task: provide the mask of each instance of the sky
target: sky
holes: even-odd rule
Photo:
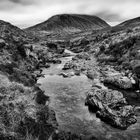
[[[126,20],[140,16],[140,0],[0,0],[0,20],[8,21],[9,22],[21,28],[24,28],[32,26],[41,22],[45,21],[53,15],[66,13],[67,14],[84,14],[95,15],[103,19],[108,23],[113,26],[118,24]]]

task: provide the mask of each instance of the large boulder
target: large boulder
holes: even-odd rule
[[[136,119],[134,113],[134,109],[132,106],[128,105],[122,93],[115,90],[103,89],[99,89],[94,87],[88,94],[86,100],[86,105],[88,105],[92,110],[92,111],[96,113],[97,117],[98,117],[103,121],[117,128],[123,129],[127,129],[130,125],[136,123]]]
[[[129,89],[133,88],[133,85],[132,80],[125,76],[111,76],[104,79],[104,81],[105,84],[110,84],[119,88],[124,89]]]
[[[134,85],[135,81],[133,78],[131,73],[127,72],[129,75],[127,76],[126,77],[126,71],[125,73],[123,72],[121,72],[114,70],[114,68],[107,67],[103,69],[102,72],[102,73],[104,77],[104,81],[103,79],[104,84],[107,84],[112,85],[118,88],[123,89],[132,89]]]
[[[134,115],[134,108],[130,105],[126,105],[128,106],[120,107],[119,110],[115,110],[111,109],[107,106],[104,107],[104,110],[98,111],[96,115],[98,117],[103,121],[110,124],[110,125],[116,127],[116,128],[125,129],[123,130],[128,129],[126,128],[135,123],[136,123],[136,117]]]

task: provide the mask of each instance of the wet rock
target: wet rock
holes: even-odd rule
[[[138,106],[135,107],[135,112],[136,116],[140,116],[140,107]]]
[[[112,68],[106,68],[106,71],[105,68],[103,72],[102,70],[102,72],[104,76],[104,81],[103,79],[104,84],[109,84],[122,89],[132,89],[135,83],[135,80],[132,78],[134,77],[128,76],[129,77],[125,76],[125,73],[121,73],[117,71]]]
[[[137,62],[137,65],[136,63],[133,69],[134,73],[139,76],[140,76],[140,62]]]
[[[69,53],[63,53],[62,57],[68,57],[72,55]]]
[[[0,48],[3,48],[6,44],[4,40],[2,39],[0,39]]]
[[[37,86],[35,86],[34,89],[36,92],[35,99],[36,103],[45,105],[46,101],[50,100],[49,99],[49,96],[47,96],[43,93],[45,92],[43,91]]]
[[[61,64],[61,60],[57,59],[54,59],[52,62],[55,64]]]
[[[42,69],[41,69],[37,71],[34,71],[35,77],[40,78],[38,77],[43,77],[45,75],[43,74],[42,73]]]
[[[65,78],[69,78],[75,75],[74,72],[67,73],[61,72],[63,73],[58,74],[64,77]]]
[[[96,73],[92,70],[88,70],[87,73],[87,77],[92,80],[96,77]]]
[[[85,53],[83,52],[78,54],[74,57],[80,59],[90,60],[90,55],[87,53]]]
[[[77,66],[74,62],[70,61],[68,62],[64,65],[63,70],[74,69],[78,68],[77,67]]]
[[[128,128],[131,125],[135,123],[137,122],[135,121],[137,121],[135,116],[134,115],[134,109],[133,107],[129,105],[129,106],[120,107],[118,112],[118,109],[117,111],[112,109],[111,109],[107,106],[104,107],[104,110],[98,111],[96,114],[96,116],[100,118],[103,121],[111,125],[112,126],[113,126],[120,129],[124,129],[124,130]]]
[[[50,66],[50,64],[46,63],[44,66],[45,68],[49,68]]]
[[[47,63],[60,64],[61,64],[61,60],[54,58],[50,58],[46,60]]]
[[[65,49],[60,47],[57,48],[57,53],[62,54],[64,53]]]
[[[104,81],[105,84],[110,84],[119,88],[124,89],[132,89],[133,87],[133,85],[132,80],[125,76],[111,76],[104,79]]]
[[[95,112],[97,116],[98,117],[103,121],[117,128],[124,129],[128,129],[126,128],[135,123],[136,123],[136,119],[134,113],[134,107],[128,105],[122,93],[115,90],[103,89],[99,89],[94,87],[89,93],[87,96],[86,101],[86,105],[87,105],[91,108],[93,112]]]
[[[41,61],[38,65],[38,69],[41,68],[49,68],[50,66],[50,64],[46,63],[47,64],[43,64]]]
[[[79,70],[75,70],[74,73],[76,76],[80,76],[81,71]]]

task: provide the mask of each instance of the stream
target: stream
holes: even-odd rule
[[[85,106],[85,100],[87,91],[91,88],[92,84],[92,83],[83,73],[79,76],[73,76],[70,78],[65,78],[57,74],[63,72],[62,68],[63,68],[64,64],[72,59],[73,55],[72,53],[72,56],[60,58],[62,62],[61,64],[52,64],[50,68],[46,69],[43,69],[43,74],[46,76],[39,79],[38,82],[41,86],[40,85],[41,89],[45,90],[46,95],[50,96],[51,101],[49,106],[56,112],[56,115],[60,130],[70,131],[70,132],[79,134],[79,135],[88,137],[92,135],[99,138],[99,139],[118,140],[140,140],[140,120],[139,118],[137,123],[131,126],[126,130],[122,130],[116,129],[112,127],[101,121],[97,118],[95,114],[90,113],[87,106]],[[72,72],[72,70],[67,70],[69,71],[64,71],[67,72]]]

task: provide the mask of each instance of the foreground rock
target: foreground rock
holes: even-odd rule
[[[129,76],[127,76],[123,73],[121,73],[111,68],[110,69],[106,69],[103,71],[102,72],[104,76],[104,78],[103,82],[106,84],[108,84],[116,87],[122,89],[126,89],[124,90],[129,89],[133,89],[135,84],[136,84],[136,82],[133,78],[132,76],[127,77]]]
[[[122,129],[126,129],[131,125],[135,123],[136,123],[136,119],[134,113],[134,109],[132,106],[128,105],[122,93],[114,90],[102,89],[94,88],[93,90],[88,93],[86,101],[86,105],[87,105],[96,113],[97,117],[98,117],[103,121],[109,124],[114,127]]]

